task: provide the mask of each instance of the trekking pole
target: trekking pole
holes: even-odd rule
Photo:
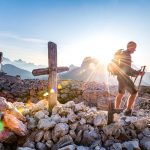
[[[140,81],[138,86],[138,90],[139,90],[143,76],[141,76]],[[144,72],[146,68],[146,66],[142,66],[142,67],[141,71]]]
[[[140,72],[141,71],[143,71],[144,73],[146,66],[141,66]],[[139,84],[137,90],[139,90],[139,86],[140,87],[143,76],[141,76]],[[127,101],[128,100],[126,100],[123,106],[123,110],[125,108]],[[136,81],[137,77],[138,79],[138,74],[134,80],[134,85]]]

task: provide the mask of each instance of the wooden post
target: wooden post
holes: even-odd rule
[[[51,110],[57,103],[57,46],[56,44],[52,42],[48,42],[48,59],[49,69],[50,73],[49,71],[48,84],[48,89],[50,94],[49,95],[49,101],[48,99],[49,106],[49,110]]]
[[[48,42],[48,68],[44,68],[36,69],[33,70],[32,73],[34,76],[43,75],[47,75],[48,73],[48,91],[49,95],[48,96],[48,103],[49,111],[51,111],[53,107],[57,104],[57,73],[60,72],[67,71],[70,69],[67,67],[57,67],[57,46],[56,44],[52,42]]]

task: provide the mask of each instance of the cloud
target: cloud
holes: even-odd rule
[[[26,42],[37,44],[43,44],[47,43],[47,41],[42,39],[34,38],[33,38],[29,37],[31,38],[27,37],[27,38],[19,36],[19,35],[14,34],[10,33],[0,32],[0,37],[2,38],[6,38],[13,39],[21,41]]]

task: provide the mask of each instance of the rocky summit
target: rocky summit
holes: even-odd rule
[[[12,103],[8,102],[5,98],[0,97],[0,110],[1,114],[0,131],[0,150],[150,150],[150,111],[145,109],[139,109],[138,111],[134,111],[133,115],[130,117],[124,116],[123,113],[119,114],[115,114],[114,123],[107,125],[107,121],[108,117],[107,111],[103,111],[94,107],[90,107],[84,104],[84,102],[76,103],[74,101],[70,101],[64,104],[59,104],[55,106],[50,114],[47,107],[47,101],[48,100],[44,99],[36,103],[31,103],[16,102]]]

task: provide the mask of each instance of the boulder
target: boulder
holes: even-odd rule
[[[53,136],[55,136],[57,139],[57,137],[61,137],[65,135],[69,132],[69,126],[65,123],[60,123],[56,124],[56,125],[54,129]]]
[[[54,128],[54,127],[56,124],[56,122],[52,120],[48,119],[50,118],[46,119],[48,118],[42,118],[44,119],[40,119],[37,126],[39,128],[37,129],[42,129],[46,130]]]
[[[137,141],[126,141],[128,142],[124,142],[122,145],[122,148],[126,148],[128,150],[136,150],[134,149],[138,150],[141,150],[139,146],[139,142]]]

